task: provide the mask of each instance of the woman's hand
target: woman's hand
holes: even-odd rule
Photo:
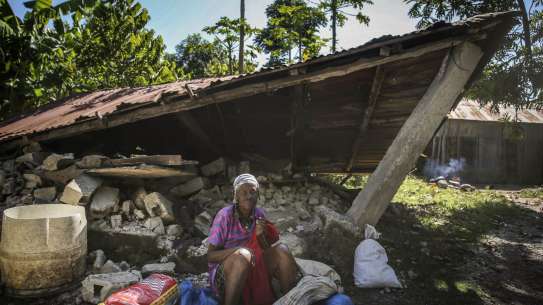
[[[270,246],[266,238],[266,223],[264,219],[257,219],[256,222],[256,229],[255,227],[256,232],[256,236],[262,249],[266,249],[270,247]]]

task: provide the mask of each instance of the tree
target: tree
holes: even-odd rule
[[[0,119],[19,112],[34,108],[74,93],[123,86],[139,86],[172,81],[183,75],[174,63],[163,58],[165,47],[161,37],[144,28],[149,19],[148,12],[132,0],[68,0],[54,7],[51,0],[28,1],[24,4],[31,9],[22,20],[15,15],[6,0],[0,0],[0,33],[2,40],[0,47],[0,54],[2,58],[0,76]],[[71,16],[71,23],[63,21],[62,16]]]
[[[241,30],[243,30],[245,39],[249,38],[257,31],[246,23],[242,23],[240,19],[231,19],[227,17],[221,17],[219,21],[214,25],[203,28],[203,31],[208,34],[215,36],[216,41],[220,42],[226,53],[228,65],[228,74],[234,74],[234,66],[243,66],[245,65],[239,65],[239,61],[244,60],[249,60],[248,65],[249,70],[254,70],[255,65],[252,61],[256,56],[256,51],[253,46],[247,46],[247,49],[243,53],[241,57],[235,57],[236,50],[241,48],[240,40],[241,38]]]
[[[197,33],[196,34],[192,34],[183,40],[175,47],[177,64],[183,68],[186,71],[189,78],[197,78],[226,75],[228,68],[226,61],[224,61],[226,52],[219,41],[210,42],[203,38],[201,34]]]
[[[331,27],[332,33],[332,52],[336,52],[337,44],[337,26],[341,27],[345,24],[348,15],[351,16],[356,16],[356,18],[360,23],[364,25],[368,25],[370,21],[370,17],[362,13],[362,9],[364,8],[364,5],[369,5],[373,4],[372,0],[322,0],[319,5],[327,14],[330,14]],[[354,15],[346,11],[347,8],[353,8],[358,10],[358,14]]]
[[[542,89],[543,81],[543,15],[543,0],[528,1],[529,7],[524,0],[440,0],[436,1],[420,0],[405,0],[405,2],[412,5],[409,13],[411,17],[420,19],[417,26],[422,27],[441,19],[449,21],[484,13],[512,10],[519,10],[521,16],[519,22],[506,37],[504,44],[484,70],[481,78],[473,87],[467,95],[483,103],[492,103],[494,107],[501,105],[511,105],[519,108],[535,106],[542,107],[543,103]]]
[[[238,54],[239,62],[239,74],[243,74],[244,72],[244,54],[245,32],[245,28],[244,26],[246,22],[245,17],[245,0],[240,0],[240,25],[239,30],[240,34],[239,45],[239,56]]]
[[[292,50],[297,48],[298,54],[298,60],[302,61],[306,59],[317,55],[321,48],[325,45],[327,40],[320,38],[318,34],[320,27],[325,26],[327,21],[323,11],[316,7],[310,7],[302,0],[276,0],[266,8],[267,22],[267,26],[256,36],[255,40],[256,44],[264,50],[264,52],[270,54],[268,65],[283,64],[292,62]]]

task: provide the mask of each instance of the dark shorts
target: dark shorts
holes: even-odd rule
[[[217,295],[220,300],[224,300],[225,286],[225,284],[224,265],[221,263],[217,268],[215,275],[214,281],[215,285],[218,295]]]

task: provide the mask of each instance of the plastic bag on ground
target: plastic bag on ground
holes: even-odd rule
[[[356,249],[355,254],[354,270],[353,274],[356,286],[362,288],[383,288],[387,287],[394,288],[402,288],[401,284],[398,279],[394,271],[388,264],[388,258],[385,250],[375,239],[379,238],[380,235],[372,225],[366,225],[365,234],[366,239],[361,242]]]
[[[184,280],[180,285],[180,296],[181,294],[179,305],[219,305],[218,301],[214,297],[211,289],[207,288],[199,288],[193,287],[192,282],[188,280]]]

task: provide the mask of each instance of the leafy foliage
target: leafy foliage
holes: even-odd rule
[[[257,32],[257,28],[252,28],[249,24],[244,21],[243,23],[238,19],[231,19],[227,17],[221,17],[217,23],[211,26],[204,27],[203,31],[208,34],[215,36],[217,42],[221,44],[221,47],[225,49],[228,65],[228,74],[234,74],[234,67],[238,65],[239,60],[235,55],[240,43],[240,37],[241,27],[243,27],[244,33],[244,40],[249,39],[253,34]],[[255,46],[249,45],[245,45],[244,51],[244,67],[246,72],[251,72],[255,70],[256,66],[255,59],[259,50]]]
[[[14,14],[7,0],[0,0],[0,32],[3,42],[0,46],[0,119],[13,114],[28,110],[75,93],[107,88],[131,86],[140,86],[171,81],[183,76],[183,71],[177,68],[175,63],[163,59],[165,47],[161,37],[144,27],[150,19],[148,13],[140,4],[130,0],[69,0],[55,6],[48,0],[25,2],[25,6],[32,9],[22,20]],[[62,17],[71,17],[71,23],[64,21]]]
[[[337,33],[337,27],[343,27],[348,18],[347,16],[355,16],[359,23],[368,26],[370,21],[370,17],[362,13],[363,6],[373,4],[373,0],[322,0],[319,5],[320,7],[325,13],[330,15],[331,28],[332,32],[332,46],[331,48],[332,52],[336,52],[337,44],[338,41],[336,31]],[[358,11],[356,15],[351,14],[345,10],[348,8],[353,8]]]
[[[469,96],[483,103],[491,103],[496,107],[500,105],[514,105],[517,109],[527,107],[543,107],[543,101],[542,89],[543,85],[543,15],[542,11],[543,1],[504,0],[406,0],[405,2],[412,5],[408,15],[419,20],[418,27],[423,27],[437,20],[445,20],[449,21],[484,13],[512,10],[519,10],[521,14],[519,22],[508,35],[502,47],[496,54],[491,62],[484,71],[481,80],[477,82],[469,93]]]
[[[302,61],[317,55],[322,47],[326,44],[327,40],[320,38],[318,33],[319,29],[327,24],[327,20],[322,10],[316,7],[309,7],[304,0],[275,0],[271,5],[266,8],[266,14],[268,18],[267,25],[255,38],[256,44],[264,50],[264,52],[271,55],[267,66],[272,66],[278,64],[291,63],[293,59],[292,53],[293,49],[297,49],[298,53],[298,60]]]

